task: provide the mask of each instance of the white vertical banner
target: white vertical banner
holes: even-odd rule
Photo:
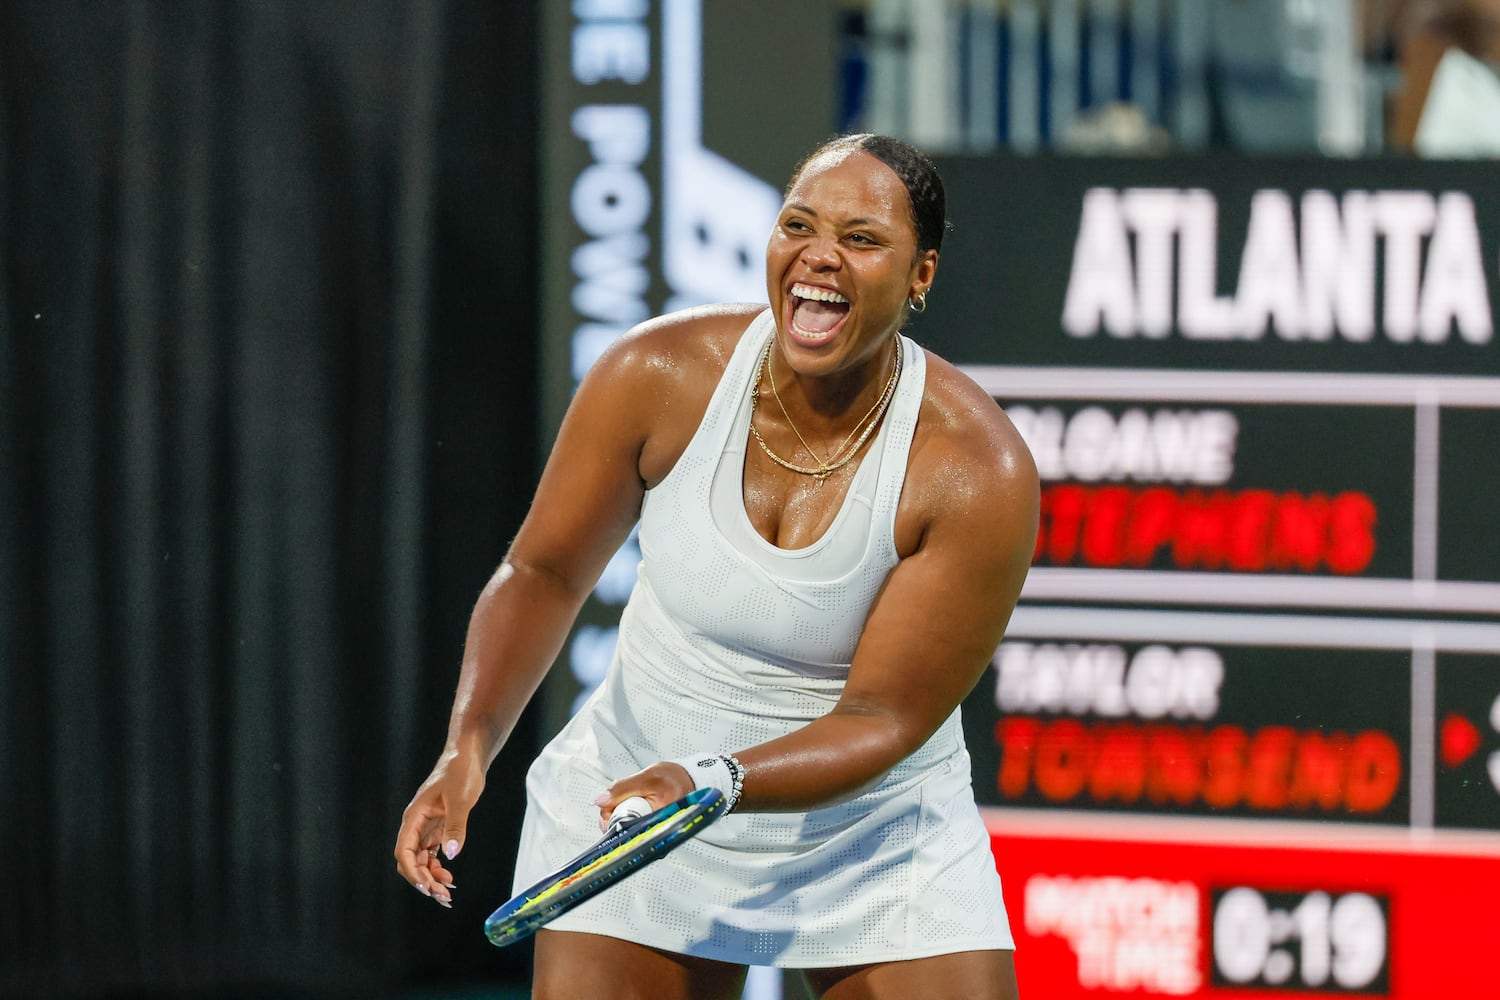
[[[763,253],[781,201],[779,182],[804,152],[834,129],[834,10],[816,24],[797,0],[770,0],[752,5],[705,5],[702,0],[581,0],[542,5],[546,51],[543,68],[543,329],[544,453],[579,382],[607,347],[636,324],[656,314],[703,303],[766,301]],[[640,553],[634,533],[610,561],[582,611],[545,691],[544,738],[551,735],[603,679],[613,662],[619,615],[635,584]],[[745,991],[746,1000],[780,1000],[782,973],[770,968],[752,970]],[[744,49],[777,38],[776,58],[756,56],[747,75]],[[736,161],[723,147],[754,154],[761,173]],[[828,79],[810,81],[803,66],[829,65]],[[795,38],[787,38],[784,26],[794,17],[802,22]]]

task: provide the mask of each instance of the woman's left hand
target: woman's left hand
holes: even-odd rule
[[[695,788],[692,779],[681,765],[668,762],[659,762],[641,771],[615,781],[594,801],[600,812],[600,829],[604,829],[614,808],[628,798],[639,796],[649,801],[653,810],[661,808],[685,796]]]

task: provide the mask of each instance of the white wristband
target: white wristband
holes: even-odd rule
[[[743,786],[743,766],[731,755],[715,753],[701,753],[670,761],[684,768],[693,780],[696,789],[711,787],[716,789],[724,796],[726,812],[732,811],[740,796]]]

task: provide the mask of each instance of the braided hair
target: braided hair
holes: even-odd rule
[[[902,181],[908,193],[919,255],[930,249],[940,251],[944,234],[947,228],[945,188],[935,166],[929,157],[910,143],[890,136],[871,133],[860,133],[837,136],[820,144],[798,164],[787,186],[789,192],[809,165],[825,153],[839,151],[856,151],[868,153],[889,167]]]

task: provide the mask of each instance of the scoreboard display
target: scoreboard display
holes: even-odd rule
[[[1050,997],[1476,997],[1493,995],[1487,951],[1500,931],[1500,699],[1500,349],[1494,342],[1500,292],[1500,189],[1492,166],[1381,161],[1171,159],[1137,160],[942,159],[953,227],[917,338],[963,368],[1004,406],[1032,450],[1042,481],[1041,521],[1031,576],[990,670],[962,707],[968,740],[1018,941],[1021,977]]]
[[[1032,571],[1004,639],[961,712],[1018,948],[1017,971],[1026,997],[1387,998],[1422,1000],[1495,996],[1488,972],[1500,920],[1500,422],[1500,190],[1494,165],[1306,159],[1091,159],[941,158],[952,223],[928,309],[907,332],[963,369],[1004,406],[1030,446],[1042,479],[1041,523]],[[792,0],[743,5],[643,1],[546,5],[544,168],[544,402],[554,428],[577,382],[607,344],[647,316],[701,301],[764,300],[763,250],[787,171],[834,120],[828,90],[765,68],[772,47],[791,65],[829,65],[833,25]],[[546,689],[547,728],[556,728],[607,672],[640,555],[633,538],[608,564]],[[777,982],[752,978],[756,998],[780,995]]]

